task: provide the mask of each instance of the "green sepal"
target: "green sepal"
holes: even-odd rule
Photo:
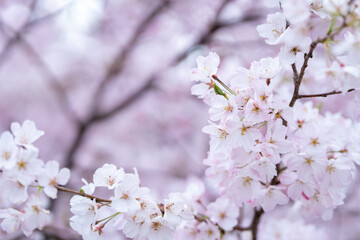
[[[43,188],[42,186],[38,186],[37,194],[41,192]]]
[[[214,83],[214,90],[217,95],[221,95],[224,96],[224,93],[220,87],[216,85],[218,84]]]
[[[215,83],[214,84],[214,90],[217,95],[220,95],[224,96],[228,101],[228,98],[226,94],[227,93],[224,93],[220,87]]]

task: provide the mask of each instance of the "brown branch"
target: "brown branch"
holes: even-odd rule
[[[198,215],[194,215],[195,220],[197,220],[199,222],[206,222],[208,221],[204,218]]]
[[[238,231],[250,231],[251,230],[251,226],[247,227],[236,226],[232,229]]]
[[[252,236],[252,240],[257,240],[258,226],[260,222],[261,217],[264,212],[265,211],[261,208],[260,210],[255,209],[255,211],[254,215],[253,220],[250,227],[251,227]]]
[[[309,59],[313,57],[313,53],[316,47],[319,42],[319,40],[315,41],[314,41],[311,43],[309,52],[304,54],[304,61],[299,74],[300,75],[294,74],[293,80],[294,84],[294,89],[292,98],[289,104],[290,107],[293,107],[297,99],[298,99],[300,86],[305,73],[306,67],[307,69]]]
[[[294,79],[298,79],[299,75],[298,77],[298,73],[297,68],[295,63],[294,62],[291,66],[293,71]]]
[[[257,240],[258,226],[260,222],[261,217],[264,212],[264,211],[261,207],[260,210],[255,209],[253,218],[251,223],[250,226],[246,227],[237,226],[233,228],[235,229],[233,230],[244,231],[251,231],[252,235],[252,240]]]
[[[298,99],[305,98],[323,97],[327,97],[327,96],[339,94],[343,93],[342,91],[338,91],[334,90],[329,92],[324,93],[314,94],[302,95],[298,95]],[[356,90],[352,88],[352,89],[347,90],[346,92],[351,92]]]
[[[113,60],[112,60],[109,68],[104,77],[101,81],[100,84],[95,93],[93,104],[92,112],[96,112],[98,107],[99,99],[104,90],[108,83],[122,71],[125,65],[126,60],[128,56],[133,50],[137,45],[144,31],[146,30],[156,17],[170,5],[170,0],[164,0],[156,6],[143,20],[136,29],[132,36],[125,47],[119,49]]]
[[[317,40],[312,42],[310,46],[310,50],[306,53],[304,55],[304,61],[299,74],[297,74],[297,72],[295,64],[292,64],[292,66],[294,74],[293,79],[294,85],[294,89],[292,98],[289,104],[290,108],[291,106],[292,108],[299,97],[299,92],[301,83],[305,74],[305,71],[308,66],[309,59],[313,57],[313,53],[316,47],[319,43],[323,43],[329,40],[333,40],[335,36],[339,34],[346,26],[347,28],[347,20],[346,18],[349,14],[351,10],[351,6],[353,2],[354,1],[350,0],[348,3],[348,9],[347,14],[343,15],[342,17],[343,21],[340,27],[339,27],[333,32],[329,31],[326,35],[326,36],[322,38],[318,38]]]
[[[135,91],[124,101],[115,106],[109,110],[103,113],[99,113],[94,115],[90,120],[92,122],[96,122],[104,120],[110,117],[123,110],[135,102],[145,93],[154,86],[154,83],[158,76],[156,75],[155,75],[145,82],[145,84]]]
[[[88,121],[84,123],[80,123],[77,127],[76,134],[72,144],[70,148],[65,156],[65,160],[64,165],[66,168],[72,169],[74,164],[74,156],[81,145],[83,141],[83,139],[87,130],[93,123],[93,121]]]
[[[90,199],[92,200],[95,199],[95,201],[101,203],[99,202],[104,202],[111,203],[111,200],[101,198],[81,192],[70,189],[63,187],[56,185],[58,186],[54,186],[56,187],[58,191],[70,193],[75,195],[79,195]]]
[[[235,23],[227,24],[223,23],[219,24],[218,22],[220,14],[222,10],[226,5],[225,3],[229,2],[229,0],[226,0],[220,7],[217,12],[215,18],[213,22],[209,27],[207,31],[202,34],[195,43],[176,57],[169,66],[170,67],[176,66],[177,64],[181,62],[198,46],[206,43],[214,33],[218,30],[220,26],[225,27],[230,26]],[[124,109],[131,104],[140,96],[148,90],[152,88],[155,82],[159,77],[157,74],[153,74],[145,83],[145,84],[136,91],[124,102],[120,103],[111,109],[104,113],[95,114],[92,119],[94,122],[102,120],[107,118],[115,114]],[[251,15],[242,17],[242,22],[247,21],[252,21],[258,17],[258,15],[251,14]]]

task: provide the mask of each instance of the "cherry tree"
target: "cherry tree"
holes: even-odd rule
[[[58,130],[61,134],[63,126],[71,125],[74,136],[67,150],[63,149],[62,169],[58,161],[44,161],[40,159],[39,150],[34,144],[45,133],[37,129],[33,121],[12,122],[9,130],[2,133],[0,139],[0,178],[3,188],[0,195],[0,207],[1,229],[10,236],[20,232],[30,238],[37,234],[47,236],[46,226],[51,225],[51,214],[60,206],[69,208],[72,214],[68,219],[68,225],[84,239],[109,239],[122,237],[133,239],[330,239],[330,235],[313,225],[311,221],[331,221],[339,208],[344,204],[357,178],[357,166],[360,162],[358,110],[351,100],[358,104],[360,2],[351,0],[326,1],[268,0],[253,4],[245,1],[240,3],[225,0],[214,4],[213,16],[201,34],[179,44],[172,59],[162,54],[162,59],[192,82],[191,93],[208,105],[208,123],[203,126],[202,132],[210,137],[209,146],[202,167],[188,167],[205,171],[203,177],[189,178],[184,189],[172,191],[164,182],[158,187],[166,190],[162,197],[141,178],[142,168],[126,166],[105,159],[92,171],[77,172],[75,164],[90,156],[97,157],[89,143],[82,156],[77,153],[91,132],[97,130],[96,125],[123,111],[145,94],[157,88],[170,91],[176,97],[182,95],[167,82],[159,84],[158,80],[170,78],[174,73],[155,66],[155,71],[141,67],[155,61],[152,49],[146,50],[157,27],[174,27],[165,24],[171,20],[171,10],[192,5],[191,1],[181,4],[179,0],[158,2],[145,16],[117,53],[113,57],[105,71],[95,73],[92,77],[101,80],[89,85],[90,93],[67,89],[59,78],[76,73],[55,73],[66,66],[49,60],[52,54],[40,53],[34,47],[34,38],[29,29],[57,15],[61,21],[67,8],[74,10],[79,3],[71,2],[48,14],[41,12],[48,8],[45,1],[34,1],[29,5],[18,7],[5,4],[2,25],[7,41],[0,58],[5,59],[13,45],[19,44],[29,58],[48,79],[59,101],[59,108],[67,114]],[[215,52],[207,49],[205,56],[198,56],[196,60],[197,67],[192,69],[182,63],[200,54],[195,49],[210,42],[216,36],[226,38],[226,33],[214,34],[237,24],[245,24],[259,18],[256,13],[246,15],[244,10],[234,21],[232,8],[242,6],[261,7],[267,15],[264,19],[248,25],[267,43],[261,47],[273,52],[251,58],[239,64],[229,57],[225,50]],[[76,25],[86,32],[90,21],[107,21],[99,10],[111,12],[111,7],[92,1],[86,5],[91,16],[85,23]],[[89,46],[100,46],[100,42],[107,42],[105,33],[97,43],[75,36],[71,26],[60,24],[66,33],[65,42],[90,41]],[[181,147],[188,146],[181,141],[191,135],[192,129],[188,133],[179,131],[174,143]],[[138,133],[124,130],[126,142],[136,134],[140,136],[146,127],[137,125]],[[347,106],[346,112],[331,106],[330,96]],[[117,148],[116,141],[107,141],[100,147]],[[134,71],[121,82],[116,81],[125,71]],[[137,54],[144,55],[144,51],[151,59],[135,61]],[[70,170],[81,183],[70,182]],[[277,210],[283,212],[282,220],[275,222]],[[63,198],[53,200],[66,193],[72,198],[66,202]],[[145,79],[142,83],[133,85],[131,81],[136,78]],[[201,148],[194,137],[187,142]],[[202,161],[201,157],[190,153],[185,158],[198,157],[195,161]],[[171,104],[175,104],[177,99],[165,98]],[[86,99],[73,103],[72,98]],[[136,69],[127,68],[127,65],[137,65]],[[127,7],[121,3],[112,7]],[[11,19],[20,14],[23,18]],[[166,115],[173,123],[175,118]],[[152,106],[149,111],[153,112],[156,107]],[[145,138],[144,146],[150,143]],[[324,97],[324,104],[318,101]],[[45,116],[41,121],[49,121]],[[157,101],[149,98],[152,104]]]

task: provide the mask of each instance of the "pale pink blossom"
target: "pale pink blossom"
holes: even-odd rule
[[[132,211],[136,210],[140,208],[140,204],[139,203],[136,199],[141,196],[141,193],[139,185],[139,180],[137,176],[133,174],[125,174],[124,178],[122,180],[117,186],[114,190],[114,197],[111,198],[112,202],[111,205],[116,211],[123,212]]]
[[[209,204],[207,208],[207,215],[216,223],[225,230],[228,231],[232,230],[232,229],[237,223],[237,218],[239,214],[238,208],[230,199],[226,198],[219,198],[214,202]]]
[[[46,163],[46,164],[43,171],[39,174],[38,180],[39,184],[43,187],[43,189],[46,195],[53,199],[57,198],[57,190],[56,186],[59,185],[66,185],[70,177],[70,170],[66,168],[62,168],[59,172],[59,163],[56,161],[50,161]]]
[[[220,232],[218,227],[213,224],[209,223],[202,222],[197,227],[199,231],[197,236],[196,240],[220,240]]]
[[[220,59],[218,55],[214,52],[210,52],[208,56],[207,57],[199,56],[196,61],[197,61],[197,68],[193,68],[190,79],[194,81],[201,81],[207,83],[208,83],[212,80],[212,75],[214,75],[217,73],[218,67],[220,63]]]
[[[22,221],[23,223],[24,217],[24,213],[19,211],[12,208],[7,208],[9,209],[1,209],[0,212],[0,219],[3,219],[1,226],[2,230],[8,233],[12,233],[17,231],[21,226]]]
[[[30,145],[45,133],[42,131],[37,130],[37,129],[34,122],[27,120],[25,120],[21,126],[19,123],[15,122],[11,124],[11,130],[15,137],[15,143],[21,145],[28,146]]]
[[[289,201],[288,197],[283,193],[280,191],[282,190],[275,186],[270,186],[263,190],[263,195],[260,201],[260,204],[264,210],[266,212],[270,211],[274,209],[276,205],[283,205],[288,203]]]
[[[15,145],[14,142],[14,138],[12,134],[8,131],[6,131],[0,135],[0,169],[2,168],[9,169],[13,168],[16,162],[16,157],[18,150]]]
[[[108,187],[108,189],[114,189],[117,185],[124,177],[125,174],[123,169],[122,168],[118,169],[115,165],[111,164],[104,164],[103,167],[97,169],[93,175],[93,179],[95,186],[101,186]]]
[[[307,0],[302,1],[294,0],[286,0],[282,1],[282,5],[284,15],[288,21],[292,24],[298,24],[304,22],[308,20],[310,16],[310,5]]]
[[[303,34],[300,29],[289,29],[286,33],[283,39],[285,43],[283,47],[281,49],[279,54],[280,62],[283,64],[289,64],[295,63],[297,54],[299,53],[303,53],[308,52],[311,42],[311,38]]]
[[[268,15],[266,21],[268,23],[257,26],[257,30],[259,35],[264,38],[265,38],[265,42],[271,45],[275,45],[279,43],[280,43],[281,40],[285,31],[286,31],[286,20],[282,13],[278,12],[277,13]]]
[[[29,200],[26,204],[24,217],[23,228],[27,231],[31,232],[36,229],[42,230],[42,229],[50,220],[50,211],[43,208],[42,205],[42,200],[40,200],[39,196],[32,195]]]

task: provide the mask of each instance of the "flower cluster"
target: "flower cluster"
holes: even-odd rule
[[[74,215],[70,220],[70,224],[72,228],[81,234],[84,239],[100,239],[103,229],[108,222],[114,219],[113,224],[114,228],[122,231],[125,236],[129,238],[154,240],[157,239],[172,239],[175,230],[183,221],[192,220],[193,216],[191,211],[185,204],[180,194],[175,193],[171,193],[168,198],[162,204],[158,204],[150,194],[149,188],[140,187],[140,180],[136,168],[134,173],[125,173],[122,168],[118,169],[114,164],[105,164],[104,166],[96,170],[93,176],[93,183],[88,183],[83,179],[85,185],[81,190],[86,196],[73,196],[70,203],[72,212]],[[108,201],[93,197],[91,200],[88,196],[92,195],[97,187],[104,187],[113,192],[113,196]]]
[[[343,118],[339,113],[335,115],[328,113],[323,116],[320,114],[318,109],[313,107],[311,101],[304,104],[297,104],[294,110],[295,114],[294,121],[289,124],[288,140],[293,143],[293,151],[284,158],[284,165],[288,168],[280,175],[280,181],[287,189],[287,195],[292,199],[299,202],[302,207],[302,212],[307,216],[320,216],[324,219],[330,219],[332,216],[332,211],[337,206],[342,204],[345,197],[345,187],[350,185],[353,180],[354,170],[355,170],[354,161],[359,164],[360,158],[360,152],[358,146],[360,141],[359,134],[359,124],[353,124],[351,120]]]
[[[328,113],[323,117],[310,101],[305,104],[297,104],[295,110],[288,107],[282,98],[275,94],[270,81],[280,70],[279,58],[267,58],[251,64],[250,69],[239,68],[235,73],[228,87],[230,91],[222,90],[213,82],[218,81],[223,84],[216,75],[206,76],[205,72],[216,73],[217,64],[210,70],[199,63],[197,71],[204,70],[203,75],[192,76],[194,80],[204,81],[197,86],[212,85],[205,94],[198,95],[204,97],[209,105],[210,124],[202,129],[211,136],[209,157],[203,163],[209,167],[206,172],[208,177],[213,179],[221,195],[233,200],[239,208],[244,203],[251,203],[254,207],[261,206],[265,212],[273,209],[276,205],[288,203],[289,198],[301,202],[308,215],[322,216],[325,220],[331,217],[332,210],[343,202],[345,194],[344,189],[353,181],[354,161],[359,162],[359,152],[356,147],[360,141],[358,131],[353,131],[360,128],[341,116]],[[217,53],[211,53],[207,58],[207,62],[214,62],[213,57],[219,63]],[[226,208],[228,204],[222,203],[221,206]]]
[[[268,45],[280,45],[279,55],[254,61],[247,67],[238,67],[228,81],[221,78],[219,73],[220,57],[214,52],[197,58],[197,67],[191,71],[191,80],[197,82],[190,91],[209,106],[209,121],[202,131],[210,136],[208,157],[202,162],[207,166],[206,175],[215,192],[208,193],[203,182],[193,180],[184,193],[170,193],[167,199],[160,201],[153,196],[148,188],[141,186],[138,172],[128,173],[112,164],[106,164],[96,170],[90,183],[83,179],[84,185],[79,192],[59,186],[67,183],[70,176],[69,168],[59,169],[59,163],[55,161],[44,162],[38,158],[39,150],[32,144],[44,133],[36,129],[34,122],[26,120],[23,124],[13,123],[10,130],[0,135],[0,181],[2,188],[0,195],[0,211],[1,227],[7,234],[20,230],[29,237],[35,229],[42,229],[48,222],[50,213],[46,208],[47,198],[56,199],[58,190],[75,194],[70,201],[71,213],[70,226],[85,239],[101,239],[109,228],[121,231],[126,238],[157,240],[186,239],[207,240],[258,239],[288,239],[293,237],[295,227],[303,234],[297,237],[304,239],[325,239],[323,232],[317,232],[313,226],[305,225],[303,220],[271,222],[258,228],[261,215],[272,210],[279,205],[287,205],[291,200],[293,208],[300,212],[306,217],[320,217],[325,220],[331,219],[334,209],[344,203],[347,187],[353,182],[355,174],[355,164],[360,164],[360,124],[337,114],[326,112],[312,102],[300,102],[302,98],[322,97],[360,90],[360,64],[360,20],[359,1],[347,0],[265,0],[265,5],[280,10],[268,15],[265,23],[258,26],[257,31]],[[252,219],[249,223],[247,214],[243,212],[249,209],[253,210]],[[320,89],[321,93],[301,94],[314,89]],[[94,196],[107,191],[108,199]],[[318,44],[324,48],[323,52],[314,52]],[[326,26],[324,31],[318,31],[317,26]],[[354,111],[355,119],[359,119],[359,111]],[[288,79],[291,74],[291,89]],[[317,58],[315,63],[310,59]],[[257,234],[259,228],[262,232]]]
[[[211,202],[208,202],[204,183],[200,180],[192,179],[192,180],[187,187],[186,191],[182,195],[183,199],[195,215],[195,220],[185,222],[176,229],[175,239],[191,239],[204,240],[211,239],[209,240],[225,239],[238,239],[239,232],[234,232],[233,230],[236,225],[238,225],[239,210],[235,203],[230,199],[223,196]]]
[[[270,45],[282,45],[279,55],[281,63],[285,65],[298,64],[303,58],[303,53],[310,54],[306,57],[312,57],[313,51],[319,42],[324,44],[326,57],[321,57],[317,56],[316,63],[318,65],[316,70],[317,74],[314,77],[316,82],[329,82],[325,80],[331,80],[334,88],[341,91],[345,92],[351,89],[360,87],[359,79],[360,75],[359,66],[360,66],[359,51],[360,36],[359,31],[360,12],[358,6],[360,1],[339,0],[341,1],[313,0],[304,1],[290,0],[284,0],[280,3],[276,0],[268,6],[275,7],[281,6],[281,12],[272,13],[267,16],[266,23],[258,26],[257,30],[260,36],[264,38],[266,43]],[[318,25],[328,27],[327,34],[315,27]],[[348,28],[341,40],[335,39],[345,28]],[[319,32],[324,35],[319,35]]]
[[[209,104],[210,124],[202,129],[211,136],[209,157],[203,163],[209,167],[206,172],[209,177],[214,180],[220,193],[233,201],[239,206],[245,203],[250,203],[256,206],[261,205],[265,211],[271,210],[278,204],[284,204],[288,203],[288,197],[282,192],[282,188],[271,183],[278,173],[277,166],[282,160],[282,155],[291,151],[291,143],[286,139],[287,129],[283,124],[293,120],[292,111],[281,97],[275,94],[270,82],[281,70],[279,58],[267,58],[251,64],[250,69],[240,67],[235,73],[228,88],[232,92],[223,92],[214,82],[215,90],[211,89],[202,97],[210,99]],[[207,58],[219,58],[215,53],[211,53]],[[217,75],[212,75],[213,81],[219,81]],[[201,81],[207,81],[207,78],[196,78],[192,78]],[[202,66],[198,64],[199,72]],[[207,69],[203,71],[214,72]]]
[[[212,51],[207,57],[198,57],[197,68],[192,71],[191,80],[201,82],[193,86],[192,93],[203,99],[209,106],[209,124],[202,131],[210,135],[210,150],[204,164],[208,166],[206,174],[213,181],[220,196],[216,202],[228,199],[239,208],[245,204],[267,212],[279,205],[287,204],[290,198],[300,206],[306,216],[320,216],[324,219],[330,219],[334,208],[343,203],[346,188],[353,182],[355,163],[359,163],[359,151],[356,147],[360,143],[358,125],[338,114],[320,114],[319,109],[313,106],[311,102],[294,104],[298,99],[306,97],[325,97],[329,95],[353,90],[359,88],[358,62],[352,51],[354,44],[358,43],[358,33],[345,32],[343,41],[335,44],[334,39],[345,27],[356,28],[354,21],[360,17],[355,1],[343,1],[339,3],[331,1],[281,1],[281,12],[268,15],[266,24],[259,25],[257,29],[259,34],[270,45],[283,44],[277,58],[263,58],[259,61],[252,62],[249,68],[239,67],[228,82],[223,81],[216,75],[220,64],[220,57]],[[333,92],[311,95],[299,95],[299,89],[309,62],[318,44],[323,44],[327,49],[326,54],[331,57],[330,65],[316,70],[327,74],[318,74],[314,79],[329,78],[333,80]],[[290,69],[293,74],[294,90],[292,98],[278,86]],[[323,37],[319,36],[316,40],[312,40],[314,18],[331,25]],[[233,208],[223,201],[221,213]],[[279,7],[279,1],[266,1],[270,7]],[[229,229],[236,227],[235,223],[230,225]],[[219,220],[214,217],[214,222],[219,224]],[[319,62],[328,60],[321,57]],[[299,62],[301,66],[298,72]]]
[[[21,125],[18,123],[12,123],[11,128],[11,132],[6,131],[0,135],[0,181],[2,188],[0,195],[1,203],[0,218],[4,219],[1,224],[1,228],[7,233],[11,233],[20,229],[27,236],[31,235],[35,229],[42,229],[48,222],[50,212],[44,208],[46,204],[46,197],[40,193],[43,191],[48,198],[55,199],[57,196],[57,185],[64,185],[68,182],[70,175],[70,171],[66,168],[59,170],[59,163],[55,161],[50,161],[45,164],[38,157],[38,150],[33,144],[38,138],[44,134],[42,131],[37,130],[34,123],[27,120]]]

